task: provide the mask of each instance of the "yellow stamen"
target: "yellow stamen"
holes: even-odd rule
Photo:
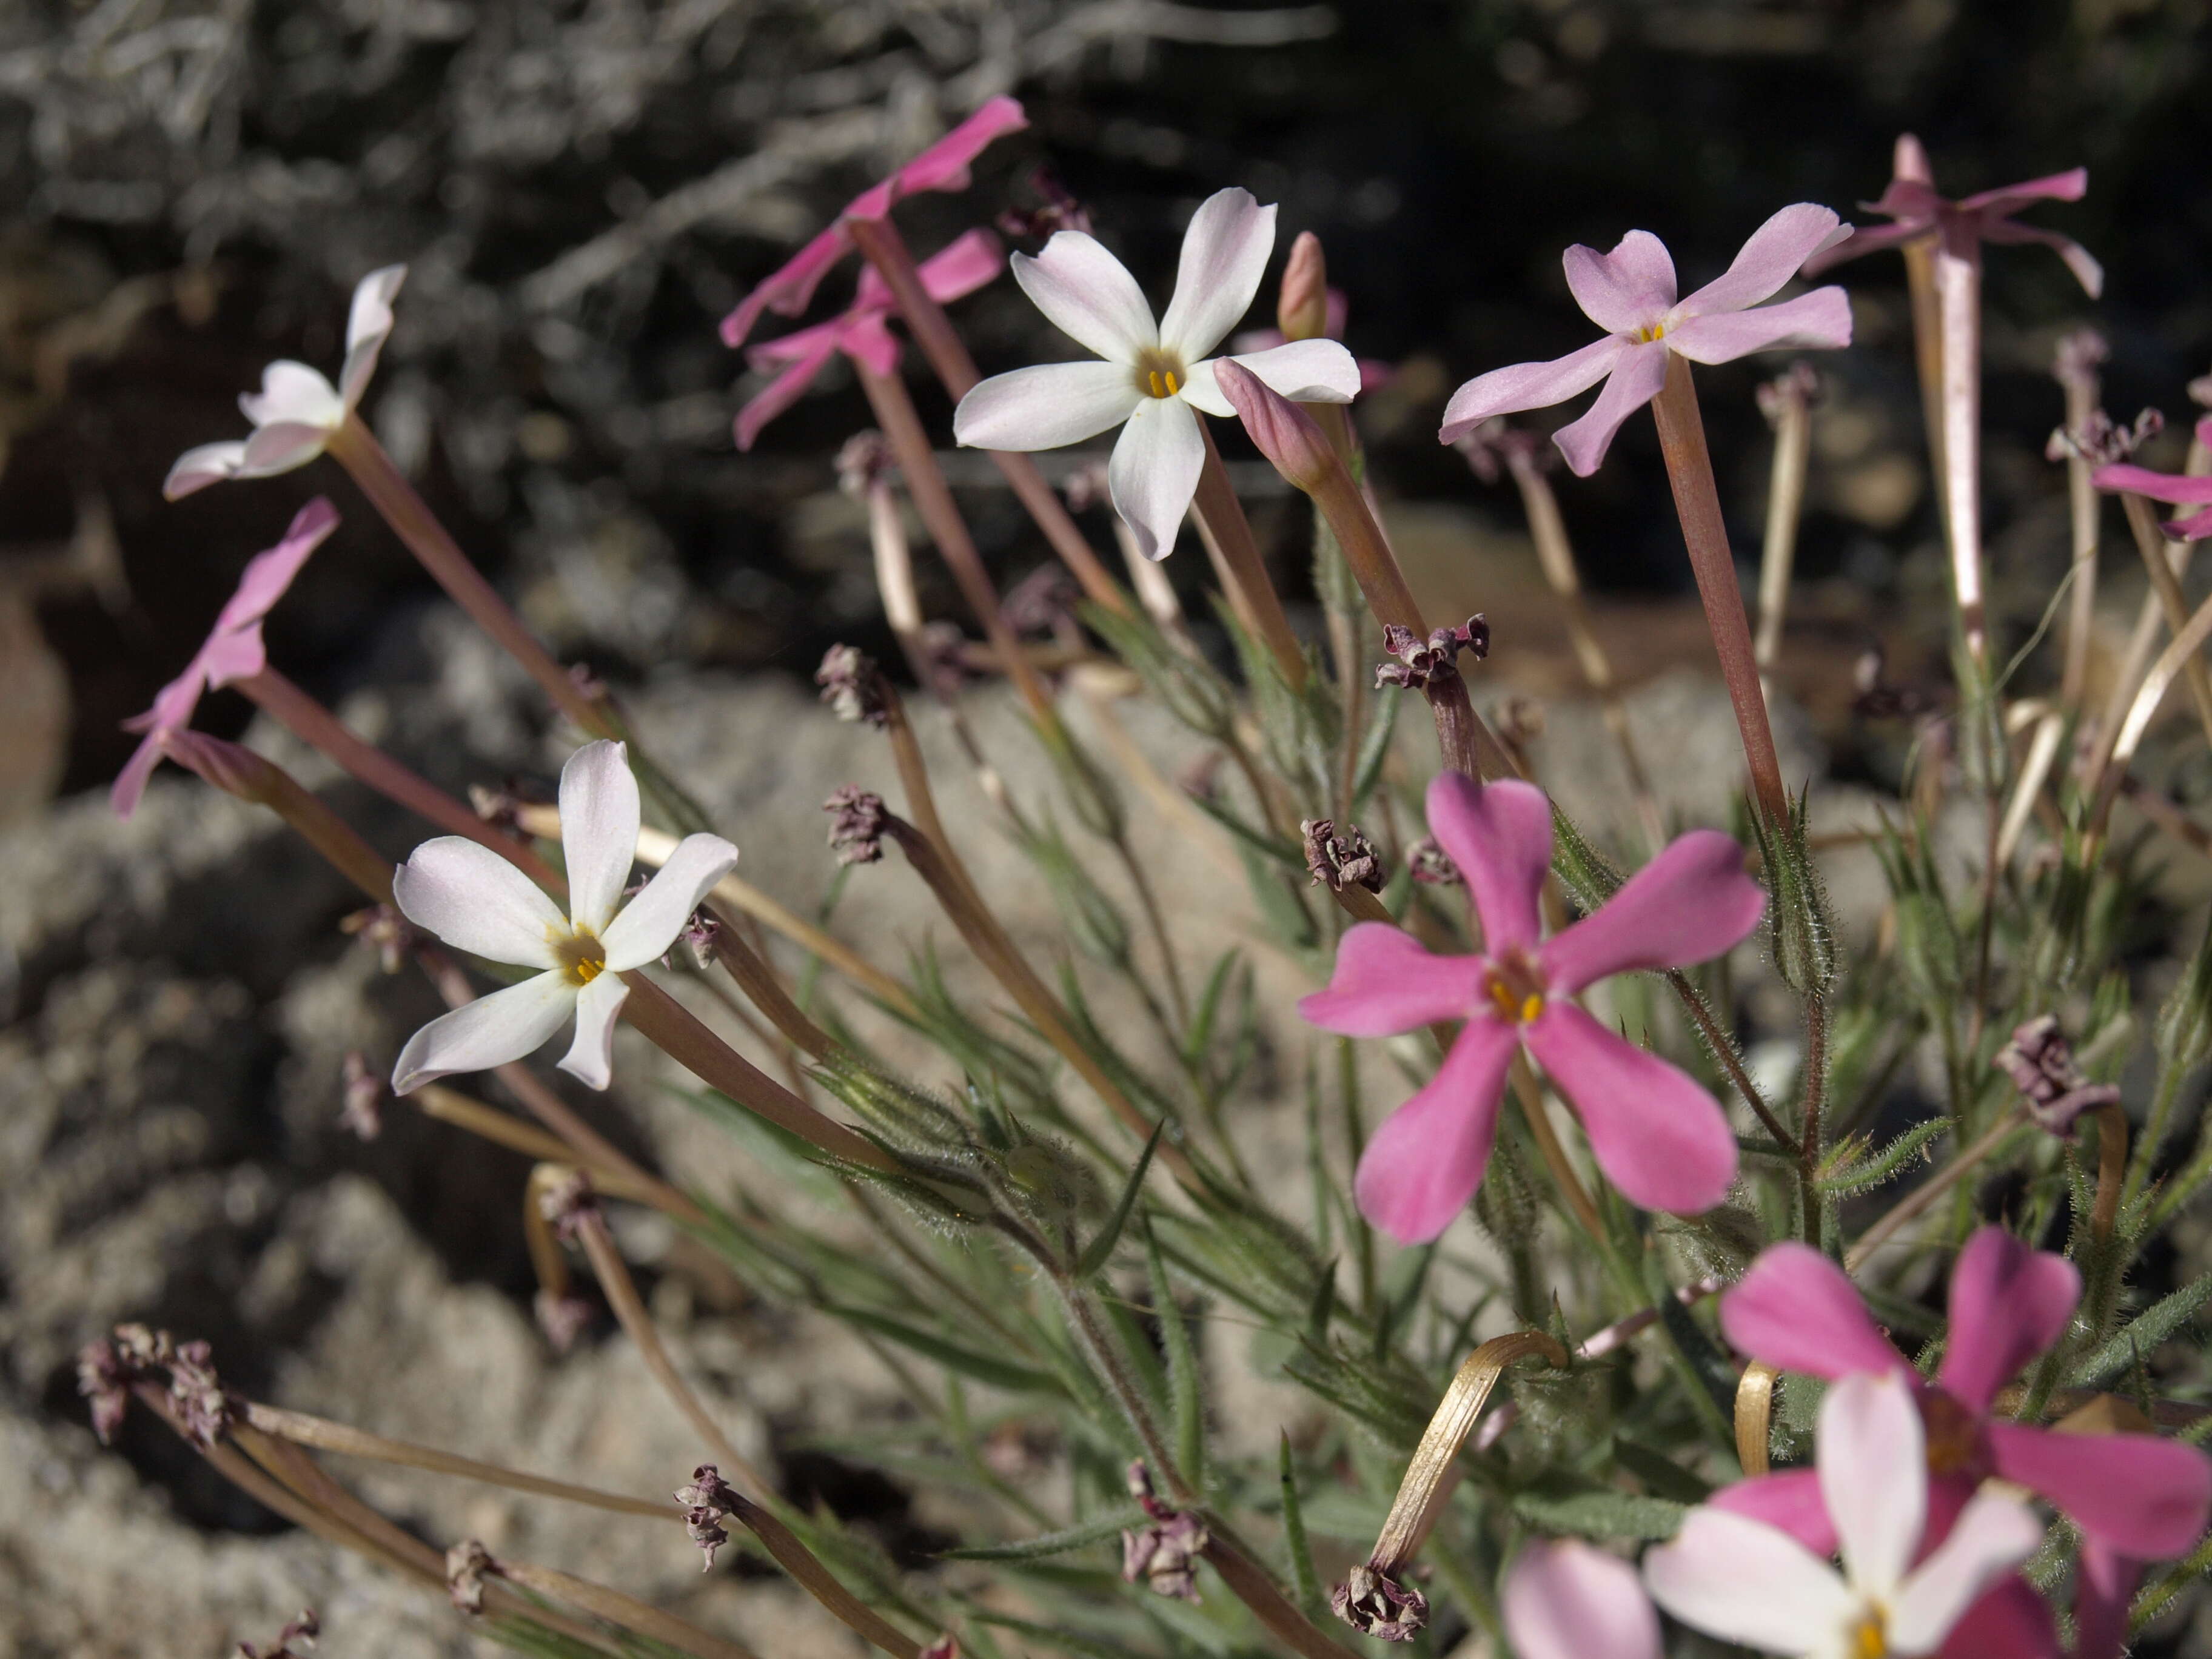
[[[1635,337],[1638,343],[1654,343],[1662,338],[1667,331],[1666,325],[1662,322],[1641,326],[1637,331]]]
[[[1179,389],[1176,375],[1171,371],[1168,371],[1164,375],[1167,392],[1171,395],[1178,392]]]
[[[560,965],[572,982],[580,987],[589,985],[605,969],[605,947],[596,937],[588,932],[580,930],[554,942],[555,954]]]
[[[1534,1022],[1542,1012],[1545,1000],[1540,995],[1531,994],[1522,1003],[1519,1018],[1522,1024]]]
[[[1152,395],[1156,398],[1164,396],[1162,387],[1162,376],[1160,371],[1153,370],[1147,373]]]
[[[1852,1632],[1851,1659],[1886,1659],[1890,1651],[1886,1635],[1886,1620],[1877,1613],[1862,1621]]]

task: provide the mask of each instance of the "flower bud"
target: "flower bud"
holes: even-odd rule
[[[1291,246],[1279,289],[1277,324],[1286,342],[1323,337],[1328,334],[1328,290],[1325,258],[1321,240],[1311,230],[1300,232]]]
[[[1215,364],[1216,382],[1263,455],[1291,485],[1310,495],[1328,483],[1330,472],[1341,465],[1317,422],[1302,407],[1271,388],[1242,365],[1224,357]]]
[[[248,802],[269,805],[277,799],[282,773],[271,763],[246,747],[190,730],[164,732],[161,740],[162,751],[178,764],[195,773],[210,784]]]
[[[1770,942],[1778,971],[1786,984],[1802,995],[1823,994],[1834,981],[1838,963],[1833,927],[1824,881],[1808,849],[1802,799],[1792,807],[1788,823],[1771,826],[1753,815],[1772,894],[1766,916]]]

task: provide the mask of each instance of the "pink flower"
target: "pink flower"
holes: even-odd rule
[[[749,451],[765,424],[794,404],[836,352],[842,351],[882,376],[896,373],[901,356],[900,345],[885,324],[895,303],[888,284],[872,265],[863,270],[853,305],[837,318],[754,347],[747,354],[747,363],[758,371],[781,368],[785,371],[741,409],[735,425],[737,447]],[[918,267],[922,283],[932,298],[944,303],[964,296],[993,281],[1005,264],[998,240],[988,230],[973,229],[960,237]],[[733,312],[722,325],[725,340],[734,347],[744,337],[737,329],[742,313]]]
[[[1801,203],[1778,211],[1753,234],[1723,276],[1678,301],[1675,270],[1664,244],[1647,231],[1632,231],[1607,254],[1577,244],[1562,256],[1568,286],[1587,317],[1608,331],[1605,338],[1553,362],[1521,364],[1489,372],[1461,386],[1448,406],[1439,441],[1449,445],[1488,417],[1559,404],[1605,378],[1607,384],[1589,411],[1554,434],[1559,447],[1577,476],[1594,473],[1622,422],[1659,394],[1673,355],[1698,363],[1719,363],[1766,349],[1843,348],[1852,337],[1849,303],[1840,288],[1824,288],[1778,305],[1759,307],[1796,276],[1811,256],[1839,238],[1839,217],[1827,208]]]
[[[1003,95],[989,99],[975,112],[893,174],[850,201],[833,222],[749,295],[722,324],[723,340],[733,349],[744,342],[765,310],[793,318],[805,313],[820,281],[853,247],[851,222],[883,220],[897,200],[920,191],[957,191],[968,188],[970,163],[996,138],[1029,125],[1018,100]]]
[[[2204,1529],[2212,1503],[2212,1461],[2194,1448],[2136,1434],[2060,1434],[2000,1415],[1992,1408],[2000,1389],[2064,1334],[2081,1294],[2080,1274],[2064,1258],[2033,1250],[1999,1227],[1984,1227],[1968,1242],[1952,1277],[1948,1340],[1934,1382],[1926,1386],[1876,1327],[1843,1270],[1809,1246],[1786,1243],[1769,1248],[1721,1304],[1722,1328],[1735,1348],[1774,1367],[1832,1379],[1868,1372],[1899,1376],[1917,1384],[1931,1480],[1931,1536],[1938,1537],[1982,1480],[1994,1475],[2039,1494],[2071,1518],[2091,1541],[2135,1559],[2163,1559],[2187,1552]],[[1796,1470],[1741,1483],[1724,1494],[1726,1506],[1780,1525],[1817,1550],[1831,1538],[1811,1499],[1813,1475]]]
[[[2087,169],[2081,168],[1983,192],[1954,202],[1936,194],[1926,152],[1915,137],[1901,135],[1895,146],[1893,179],[1880,200],[1859,205],[1866,211],[1882,214],[1894,221],[1888,226],[1855,228],[1847,239],[1806,260],[1807,276],[1865,253],[1939,234],[1957,252],[1964,252],[1972,243],[2016,244],[2038,243],[2055,248],[2091,298],[2100,294],[2102,273],[2099,262],[2073,240],[2056,233],[2012,222],[2010,216],[2041,200],[2076,201],[2087,192]]]
[[[1507,1633],[1517,1659],[1662,1659],[1658,1618],[1631,1564],[1587,1544],[1570,1540],[1529,1544],[1507,1571],[1502,1594],[1502,1609]]]
[[[2093,473],[2092,483],[2100,490],[2131,493],[2168,503],[2194,505],[2200,509],[2162,526],[2167,535],[2181,541],[2212,538],[2212,477],[2168,475],[2125,463],[2104,465]],[[2195,438],[2200,445],[2212,446],[2212,416],[2198,421]]]
[[[1674,840],[1597,911],[1540,944],[1539,896],[1552,851],[1550,805],[1540,789],[1515,780],[1480,786],[1455,773],[1433,781],[1427,796],[1428,825],[1465,878],[1484,935],[1484,954],[1438,958],[1400,929],[1384,923],[1358,923],[1343,936],[1329,988],[1301,1000],[1299,1013],[1312,1024],[1347,1036],[1390,1036],[1447,1019],[1466,1022],[1434,1077],[1379,1128],[1356,1170],[1355,1190],[1362,1213],[1403,1243],[1422,1242],[1441,1234],[1480,1185],[1490,1155],[1507,1067],[1523,1042],[1578,1113],[1599,1166],[1625,1196],[1643,1207],[1689,1212],[1708,1209],[1723,1197],[1736,1171],[1736,1146],[1725,1115],[1709,1094],[1684,1073],[1607,1029],[1571,1000],[1584,988],[1615,973],[1688,965],[1729,951],[1758,924],[1766,896],[1744,872],[1740,845],[1718,831],[1694,830]]]
[[[1279,327],[1264,327],[1237,332],[1230,341],[1231,354],[1240,356],[1262,353],[1289,343]],[[1326,289],[1323,338],[1342,341],[1348,319],[1348,300],[1345,291],[1333,287]],[[1384,388],[1396,377],[1397,366],[1383,360],[1355,359],[1359,374],[1358,394],[1365,396]]]
[[[125,730],[146,735],[111,787],[111,806],[118,816],[128,818],[136,810],[148,780],[161,757],[163,736],[187,728],[203,694],[259,673],[267,664],[260,626],[310,556],[338,524],[338,515],[327,499],[319,496],[300,510],[279,544],[256,556],[246,566],[235,592],[220,613],[212,629],[182,674],[161,689],[149,711],[124,723]]]

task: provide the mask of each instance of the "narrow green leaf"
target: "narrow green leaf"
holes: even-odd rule
[[[1551,1477],[1513,1497],[1512,1506],[1517,1515],[1549,1530],[1595,1539],[1664,1540],[1675,1535],[1689,1506],[1662,1498],[1623,1492],[1612,1488],[1577,1485],[1563,1477]]]
[[[1286,1431],[1279,1433],[1279,1480],[1282,1500],[1285,1537],[1295,1597],[1301,1608],[1318,1627],[1327,1628],[1322,1617],[1325,1608],[1310,1553],[1297,1482],[1291,1444]]]
[[[1103,1541],[1125,1529],[1141,1526],[1146,1519],[1141,1511],[1132,1506],[1112,1510],[1065,1529],[1001,1545],[963,1547],[942,1552],[940,1559],[976,1561],[1028,1561],[1062,1554]]]
[[[1233,947],[1224,951],[1210,975],[1194,1011],[1182,1049],[1186,1061],[1194,1065],[1203,1058],[1212,1043],[1213,1028],[1232,973],[1242,955],[1238,949]]]
[[[2097,1387],[2130,1368],[2138,1353],[2149,1353],[2189,1323],[2212,1296],[2212,1274],[2205,1274],[2161,1299],[2077,1362],[2069,1378],[2070,1387]]]
[[[1114,1210],[1102,1231],[1085,1249],[1075,1266],[1074,1273],[1078,1279],[1087,1279],[1104,1269],[1137,1202],[1152,1160],[1167,1125],[1164,1119],[1154,1128],[1140,1152]]]
[[[1167,1362],[1171,1414],[1178,1462],[1187,1480],[1194,1487],[1202,1487],[1205,1449],[1202,1392],[1196,1356],[1182,1310],[1178,1305],[1156,1239],[1148,1226],[1144,1230],[1151,1290]]]
[[[852,1323],[869,1329],[975,1380],[1005,1390],[1054,1394],[1062,1392],[1059,1379],[1047,1371],[973,1351],[886,1315],[864,1309],[827,1304],[827,1310]]]

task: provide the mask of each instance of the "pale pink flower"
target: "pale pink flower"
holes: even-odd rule
[[[1271,326],[1238,331],[1229,341],[1231,353],[1240,356],[1273,349],[1286,343],[1286,337],[1279,327]],[[1332,340],[1343,340],[1348,320],[1348,297],[1343,290],[1332,287],[1326,289],[1322,336]],[[1360,358],[1355,360],[1359,372],[1359,394],[1369,395],[1388,386],[1396,377],[1397,366],[1386,361]]]
[[[1587,317],[1607,331],[1605,337],[1562,358],[1492,370],[1462,385],[1448,404],[1439,441],[1449,445],[1490,417],[1559,404],[1604,379],[1607,385],[1588,412],[1554,434],[1561,453],[1576,475],[1589,476],[1600,465],[1619,427],[1662,390],[1674,355],[1697,363],[1721,363],[1763,349],[1846,347],[1852,337],[1850,305],[1841,289],[1829,286],[1771,307],[1760,305],[1798,274],[1810,257],[1840,236],[1838,216],[1826,207],[1802,203],[1782,209],[1753,234],[1725,274],[1680,301],[1674,264],[1664,245],[1648,231],[1632,231],[1608,253],[1577,245],[1562,256],[1569,289]]]
[[[2072,239],[2048,230],[2013,223],[2011,216],[2042,200],[2076,201],[2087,192],[2087,168],[2078,168],[1951,201],[1936,194],[1926,152],[1916,137],[1904,134],[1895,145],[1893,179],[1880,200],[1859,204],[1863,210],[1885,215],[1894,222],[1887,226],[1854,228],[1848,238],[1807,259],[1803,272],[1808,276],[1860,255],[1930,236],[1941,236],[1954,252],[1963,253],[1974,243],[2044,245],[2054,248],[2093,299],[2101,293],[2102,272],[2098,261]]]
[[[125,731],[144,734],[143,740],[111,787],[111,807],[125,819],[136,811],[148,780],[161,757],[164,737],[188,727],[203,694],[258,673],[267,665],[261,625],[310,556],[338,525],[338,514],[327,499],[318,496],[298,512],[281,542],[250,560],[232,597],[224,605],[205,641],[181,674],[158,691],[149,710],[123,723]]]
[[[623,902],[641,824],[640,794],[622,743],[601,739],[575,750],[561,773],[559,804],[569,901],[568,915],[509,861],[473,840],[449,836],[422,842],[395,873],[393,898],[407,919],[459,950],[489,960],[539,969],[533,976],[453,1010],[416,1031],[397,1058],[392,1089],[400,1095],[446,1074],[486,1070],[527,1056],[574,1018],[574,1041],[559,1066],[597,1090],[610,1083],[613,1025],[629,991],[620,975],[655,962],[669,951],[706,893],[736,864],[738,848],[712,835],[688,835],[639,893]]]
[[[1104,361],[1042,364],[993,377],[971,388],[955,411],[955,434],[960,444],[1000,451],[1034,451],[1070,445],[1122,425],[1108,468],[1109,495],[1144,555],[1166,557],[1194,495],[1206,447],[1194,410],[1232,419],[1236,412],[1215,383],[1212,353],[1249,308],[1273,250],[1277,210],[1233,187],[1201,203],[1183,238],[1176,292],[1158,322],[1133,276],[1098,240],[1080,232],[1057,232],[1035,258],[1016,252],[1010,262],[1015,279],[1049,321]],[[1358,392],[1360,372],[1347,350],[1335,341],[1311,338],[1233,359],[1272,388],[1295,401],[1346,403]]]
[[[2027,1506],[2002,1495],[1974,1496],[1934,1551],[1919,1555],[1929,1518],[1926,1447],[1910,1382],[1899,1376],[1861,1375],[1848,1377],[1831,1389],[1820,1406],[1816,1453],[1819,1492],[1840,1547],[1841,1571],[1786,1532],[1744,1515],[1705,1504],[1691,1511],[1677,1537],[1646,1555],[1644,1577],[1653,1597],[1670,1615],[1698,1630],[1768,1653],[1816,1659],[1912,1659],[1941,1652],[1954,1627],[1989,1588],[2034,1552],[2044,1528]]]
[[[782,373],[742,408],[734,424],[738,448],[749,451],[765,424],[796,402],[834,355],[840,350],[881,376],[896,374],[902,350],[886,323],[896,305],[888,284],[872,265],[863,270],[853,304],[838,317],[751,348],[746,360],[755,370],[782,369]],[[975,229],[964,234],[917,268],[925,290],[940,304],[961,298],[993,281],[1005,266],[998,240],[988,230]],[[734,312],[722,324],[726,343],[738,344],[741,313]]]
[[[204,445],[188,451],[174,463],[163,485],[165,497],[174,501],[223,479],[267,477],[297,468],[318,457],[359,404],[395,322],[391,305],[406,275],[406,266],[397,264],[374,270],[357,283],[350,306],[344,359],[337,386],[315,368],[292,360],[276,360],[265,367],[259,394],[240,394],[240,407],[256,428],[249,439]]]
[[[1811,1247],[1786,1242],[1769,1248],[1721,1304],[1722,1328],[1736,1349],[1774,1367],[1832,1379],[1872,1372],[1915,1383],[1923,1419],[1931,1489],[1931,1537],[1938,1537],[1982,1480],[1995,1475],[2042,1496],[2073,1521],[2091,1540],[2136,1559],[2163,1559],[2187,1552],[2204,1529],[2212,1503],[2212,1462],[2195,1448],[2139,1434],[2061,1434],[2000,1414],[1993,1408],[2000,1389],[2064,1334],[2081,1292],[2079,1273],[2063,1257],[2033,1250],[1998,1226],[1984,1226],[1967,1243],[1953,1273],[1945,1352],[1933,1382],[1921,1386],[1912,1368],[1880,1332],[1843,1269]],[[1827,1543],[1808,1471],[1786,1471],[1729,1487],[1725,1505],[1783,1527],[1817,1549]]]
[[[2166,534],[2175,539],[2193,540],[2212,537],[2212,477],[2159,473],[2134,465],[2123,463],[2101,466],[2093,474],[2092,482],[2100,490],[2135,494],[2167,503],[2194,506],[2199,509],[2163,526]],[[2195,434],[2197,443],[2212,447],[2212,416],[2198,421]]]
[[[884,220],[896,200],[923,191],[957,192],[969,187],[972,161],[996,138],[1029,125],[1019,101],[1004,95],[994,97],[915,159],[848,203],[835,220],[785,264],[754,289],[722,324],[723,338],[732,349],[743,343],[766,310],[793,318],[805,313],[821,280],[854,247],[850,223]]]
[[[1355,1192],[1363,1214],[1403,1243],[1422,1242],[1441,1234],[1480,1185],[1492,1150],[1508,1066],[1523,1042],[1578,1114],[1600,1168],[1625,1196],[1643,1207],[1692,1213],[1723,1198],[1737,1169],[1735,1141],[1721,1106],[1687,1075],[1607,1028],[1572,1000],[1584,988],[1616,973],[1690,965],[1729,951],[1758,924],[1766,896],[1744,872],[1741,847],[1718,831],[1694,830],[1676,839],[1593,914],[1540,943],[1539,899],[1553,844],[1549,800],[1537,787],[1515,780],[1482,785],[1448,772],[1429,787],[1428,825],[1465,878],[1483,933],[1483,954],[1439,958],[1395,926],[1358,923],[1343,936],[1329,988],[1300,1001],[1301,1017],[1322,1029],[1359,1037],[1401,1034],[1440,1020],[1466,1022],[1433,1079],[1379,1127],[1355,1171]]]
[[[1587,1544],[1564,1540],[1532,1543],[1521,1552],[1506,1573],[1501,1599],[1504,1626],[1516,1659],[1662,1659],[1658,1618],[1632,1565]]]

